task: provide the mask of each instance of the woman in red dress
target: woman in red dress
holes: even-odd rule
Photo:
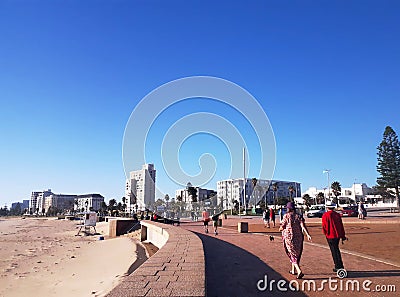
[[[304,276],[300,268],[300,262],[303,249],[303,244],[304,238],[303,231],[309,240],[311,240],[311,237],[305,225],[303,218],[295,212],[295,206],[293,202],[289,202],[286,207],[287,208],[287,212],[284,216],[279,230],[282,231],[283,244],[285,251],[289,258],[292,266],[289,272],[290,274],[297,275],[297,278],[300,279]]]

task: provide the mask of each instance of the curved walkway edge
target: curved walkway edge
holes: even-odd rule
[[[141,238],[150,241],[164,242],[158,251],[130,275],[125,277],[122,282],[107,295],[107,297],[133,297],[156,296],[160,297],[169,296],[178,296],[203,297],[206,295],[205,284],[205,261],[202,241],[196,235],[189,231],[182,228],[155,222],[144,221],[141,226],[147,230],[141,233],[147,233],[147,238]]]

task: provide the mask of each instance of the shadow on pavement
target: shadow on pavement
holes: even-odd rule
[[[281,280],[286,280],[286,285],[282,286],[288,289],[288,281],[282,276],[267,265],[257,257],[245,250],[226,242],[210,236],[195,232],[195,233],[202,241],[204,248],[206,272],[206,291],[208,297],[264,296],[307,296],[302,292],[294,292],[290,290],[283,292],[278,289],[276,283]],[[267,275],[267,289],[263,291],[258,290],[257,286],[258,280],[264,280]],[[272,290],[269,289],[271,279],[275,281],[272,286]],[[264,286],[265,280],[259,285]]]
[[[400,276],[400,270],[381,270],[379,271],[347,271],[348,273],[348,278],[363,278],[382,277],[391,277]]]

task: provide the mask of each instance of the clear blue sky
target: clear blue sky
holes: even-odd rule
[[[331,179],[340,181],[343,186],[351,186],[355,179],[373,186],[376,180],[376,150],[386,125],[390,125],[399,134],[400,86],[400,3],[396,1],[244,1],[110,1],[4,1],[0,4],[0,205],[29,198],[31,191],[51,188],[57,193],[102,193],[107,199],[123,197],[125,180],[121,155],[123,133],[131,112],[144,96],[157,87],[172,80],[188,76],[207,75],[224,78],[240,85],[257,98],[268,116],[275,134],[277,149],[276,179],[301,181],[303,191],[310,186],[326,187],[326,176],[321,173],[326,168],[332,169]],[[177,186],[159,178],[160,183],[172,197]],[[192,152],[195,142],[189,139],[180,160]],[[158,170],[163,165],[155,163]]]

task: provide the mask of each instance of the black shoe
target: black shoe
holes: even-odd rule
[[[303,275],[305,274],[301,273],[299,275],[298,274],[296,278],[299,279],[301,279],[305,276]]]

